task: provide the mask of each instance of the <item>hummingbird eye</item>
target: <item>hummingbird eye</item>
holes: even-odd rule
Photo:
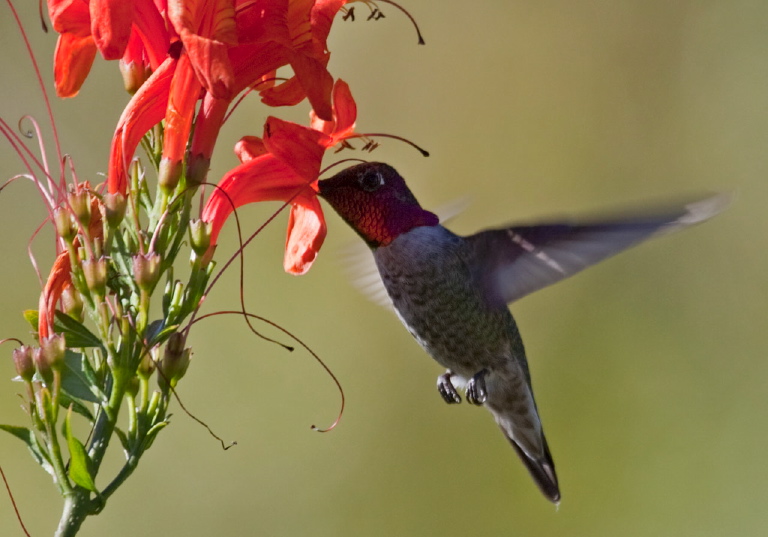
[[[376,190],[384,184],[384,179],[381,173],[377,171],[372,170],[368,170],[363,174],[359,177],[359,181],[360,187],[364,190],[368,192],[372,192]]]

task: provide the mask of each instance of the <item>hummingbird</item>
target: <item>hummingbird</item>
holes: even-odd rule
[[[557,475],[536,405],[524,344],[508,304],[656,235],[698,223],[718,213],[724,206],[723,196],[715,196],[668,211],[649,214],[624,215],[585,223],[548,223],[488,229],[468,236],[458,236],[441,225],[438,216],[422,207],[397,171],[388,164],[372,162],[352,166],[319,183],[319,193],[370,247],[383,284],[399,319],[424,350],[446,370],[437,379],[437,391],[449,405],[462,402],[459,390],[463,388],[468,404],[486,407],[545,497],[558,504],[561,496]]]

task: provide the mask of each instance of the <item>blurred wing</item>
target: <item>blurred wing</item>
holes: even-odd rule
[[[484,231],[466,238],[472,243],[479,259],[485,260],[479,274],[490,300],[497,303],[510,303],[535,291],[561,280],[654,236],[684,228],[704,221],[721,212],[727,205],[730,198],[724,195],[719,195],[686,205],[681,208],[663,213],[628,216],[582,224],[550,224],[523,226]]]

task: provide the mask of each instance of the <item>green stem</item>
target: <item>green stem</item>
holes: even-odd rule
[[[54,537],[71,537],[76,535],[85,519],[90,513],[90,509],[89,492],[79,487],[77,487],[64,495],[64,508]]]

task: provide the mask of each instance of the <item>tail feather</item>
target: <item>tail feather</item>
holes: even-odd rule
[[[554,503],[559,504],[561,497],[553,460],[551,455],[545,437],[543,440],[544,456],[538,459],[535,459],[526,454],[510,436],[501,428],[506,437],[525,466],[536,484],[547,499]]]

